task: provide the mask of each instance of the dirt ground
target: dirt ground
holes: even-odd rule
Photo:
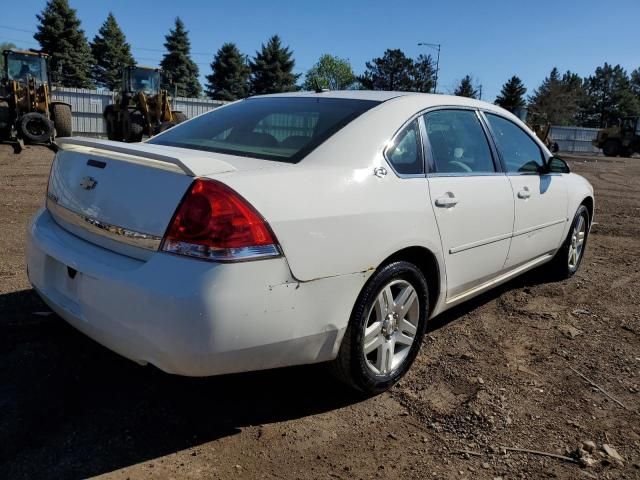
[[[640,478],[640,158],[567,157],[572,168],[595,184],[597,219],[580,273],[567,282],[548,283],[535,271],[434,320],[418,359],[407,377],[388,393],[366,400],[346,391],[317,366],[212,378],[179,378],[124,360],[79,333],[49,311],[29,287],[24,266],[24,233],[30,217],[43,202],[52,152],[32,146],[16,157],[7,145],[0,148],[0,478],[15,479],[104,477],[112,479],[139,478],[395,479]],[[584,458],[594,464],[586,467],[563,459],[504,449],[514,447],[573,457],[584,441],[594,441],[595,450]],[[618,461],[601,450],[604,443],[614,448],[623,459]],[[624,408],[577,374],[582,373],[620,403]]]

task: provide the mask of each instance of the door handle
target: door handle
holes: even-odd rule
[[[452,195],[450,196],[444,196],[439,198],[435,200],[435,205],[439,207],[451,207],[455,206],[458,202],[458,200]]]
[[[525,187],[517,193],[518,198],[522,199],[526,199],[530,198],[531,194],[528,187]]]

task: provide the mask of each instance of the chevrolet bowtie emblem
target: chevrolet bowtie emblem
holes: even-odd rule
[[[80,185],[83,189],[88,190],[94,189],[98,183],[96,179],[92,177],[88,176],[84,177],[83,177],[80,183]]]

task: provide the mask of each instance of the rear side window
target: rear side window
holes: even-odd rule
[[[507,170],[510,173],[537,173],[543,165],[543,158],[541,150],[536,142],[518,126],[512,122],[500,116],[488,113],[484,113],[489,123]]]
[[[496,171],[488,141],[481,124],[475,112],[470,110],[437,110],[424,115],[427,134],[436,173],[459,174],[492,173]]]
[[[414,120],[397,135],[392,146],[386,151],[386,157],[397,173],[404,175],[419,174],[424,174],[424,165],[421,147],[418,123]]]
[[[173,128],[149,141],[149,143],[223,153],[285,162],[296,163],[336,132],[364,112],[377,105],[378,101],[308,97],[265,97],[248,99],[213,111]]]

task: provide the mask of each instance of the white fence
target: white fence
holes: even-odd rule
[[[595,154],[600,153],[600,149],[592,145],[590,142],[596,138],[598,130],[597,128],[589,128],[565,126],[552,126],[550,136],[553,141],[558,143],[559,151],[571,153],[590,153]]]
[[[52,94],[53,99],[64,101],[72,105],[73,117],[73,132],[78,135],[85,136],[106,136],[106,128],[102,115],[106,106],[113,103],[115,98],[115,92],[107,90],[94,90],[58,87],[53,89]],[[172,99],[172,110],[180,110],[189,118],[207,112],[220,106],[226,102],[197,98],[176,97]]]

